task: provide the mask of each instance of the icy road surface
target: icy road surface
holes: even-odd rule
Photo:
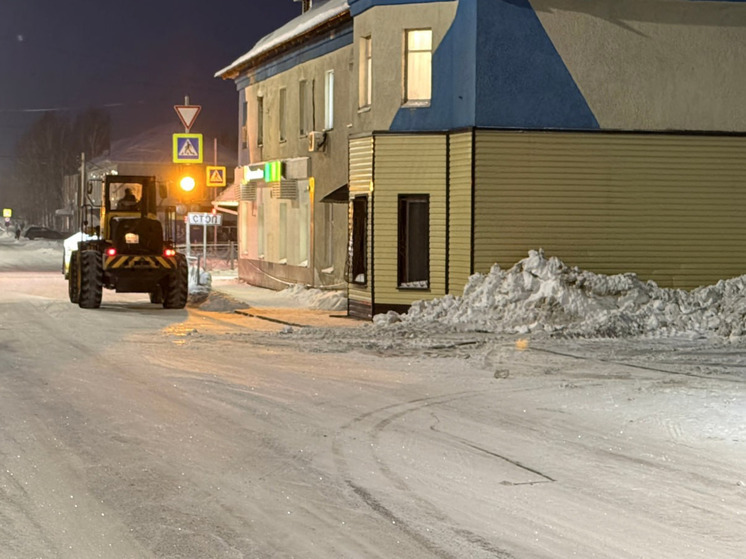
[[[372,327],[299,332],[257,318],[204,310],[165,311],[138,295],[117,295],[105,290],[102,309],[85,311],[69,303],[59,267],[61,251],[56,244],[32,245],[2,238],[0,250],[0,558],[462,558],[740,558],[746,551],[746,351],[744,344],[688,341],[563,341],[421,331],[418,336],[383,335]]]

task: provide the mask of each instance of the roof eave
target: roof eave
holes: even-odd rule
[[[311,37],[321,35],[333,28],[338,27],[352,19],[348,9],[309,29],[300,34],[267,49],[248,59],[244,60],[239,63],[234,63],[217,72],[214,77],[218,77],[224,80],[234,80],[250,68],[259,66],[267,60],[291,49]]]

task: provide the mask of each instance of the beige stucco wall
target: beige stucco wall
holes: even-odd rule
[[[320,201],[324,196],[347,183],[347,137],[350,118],[350,68],[354,48],[350,45],[250,85],[239,94],[239,119],[243,100],[248,102],[248,149],[240,151],[243,164],[300,158],[309,158],[308,176],[313,178],[313,190],[302,190],[298,201],[276,200],[264,194],[266,236],[264,258],[260,258],[257,249],[257,202],[248,202],[250,207],[241,214],[249,218],[240,226],[242,234],[249,237],[243,244],[243,257],[252,261],[253,268],[272,269],[275,276],[260,284],[273,287],[278,285],[276,279],[292,282],[312,283],[317,286],[344,286],[343,276],[347,250],[347,207],[343,204],[334,204],[330,207]],[[301,80],[313,81],[314,130],[324,130],[325,92],[325,75],[328,70],[334,70],[334,124],[332,129],[326,131],[326,144],[320,152],[308,152],[308,136],[300,134],[299,84]],[[288,242],[287,265],[283,267],[274,266],[279,261],[278,244],[279,210],[281,205],[287,206]],[[300,266],[302,259],[297,256],[296,244],[303,240],[299,232],[304,225],[306,217],[304,205],[310,209],[311,262],[306,267]],[[286,141],[280,142],[279,134],[280,128],[279,93],[281,88],[286,88]],[[257,145],[257,96],[262,96],[264,105],[263,142],[261,146]],[[326,255],[327,238],[332,233],[332,263]],[[256,272],[252,272],[253,281],[257,282],[259,277]]]
[[[355,18],[354,41],[354,65],[352,75],[351,99],[353,114],[350,131],[354,133],[378,130],[388,130],[398,110],[402,107],[403,97],[403,77],[404,31],[410,29],[431,28],[433,32],[433,52],[435,51],[452,24],[458,7],[458,2],[436,2],[432,3],[374,7]],[[372,44],[372,102],[370,108],[358,110],[359,45],[361,37],[371,36]]]
[[[602,128],[617,129],[746,131],[746,3],[664,0],[530,0],[540,20]]]

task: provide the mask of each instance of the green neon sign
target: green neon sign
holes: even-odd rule
[[[265,163],[264,172],[264,182],[280,182],[282,175],[282,162],[278,160],[279,161],[272,161]]]

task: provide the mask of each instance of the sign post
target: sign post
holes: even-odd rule
[[[207,227],[212,225],[216,227],[222,225],[222,214],[214,214],[206,212],[189,212],[187,215],[187,254],[191,253],[190,252],[189,242],[190,244],[189,230],[192,225],[203,225],[203,256],[204,268],[206,271],[207,253]]]

